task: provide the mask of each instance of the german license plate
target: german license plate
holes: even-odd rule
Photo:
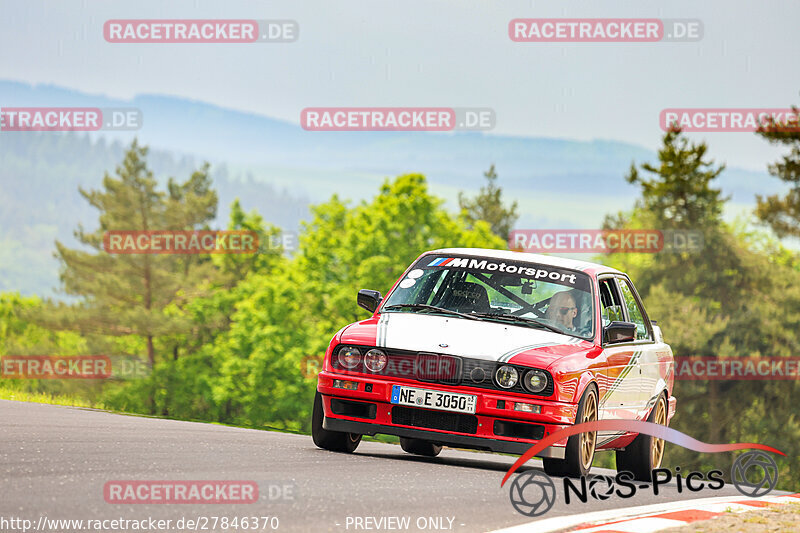
[[[396,404],[424,408],[474,414],[476,410],[477,396],[458,393],[430,390],[397,385],[393,385],[392,390],[391,403]]]

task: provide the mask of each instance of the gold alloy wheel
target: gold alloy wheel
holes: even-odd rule
[[[651,462],[652,468],[659,468],[663,459],[665,443],[663,439],[653,437],[651,451]],[[666,425],[667,421],[666,404],[662,396],[656,404],[656,410],[654,420],[655,423],[661,425]]]
[[[595,450],[596,440],[596,432],[588,432],[580,434],[580,445],[582,466],[586,469],[590,468],[592,463]],[[597,420],[597,397],[592,391],[586,398],[583,415],[581,422],[588,422]]]

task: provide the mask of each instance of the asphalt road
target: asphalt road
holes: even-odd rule
[[[399,446],[364,441],[353,456],[318,450],[309,436],[113,414],[99,411],[0,400],[0,480],[0,531],[21,531],[20,523],[2,522],[11,518],[26,519],[38,527],[40,518],[77,520],[148,519],[172,520],[169,531],[177,531],[176,522],[204,518],[206,531],[225,531],[221,517],[259,517],[258,530],[272,531],[277,522],[277,531],[442,531],[471,532],[486,531],[537,520],[519,514],[510,504],[508,483],[503,489],[499,483],[515,457],[447,449],[434,459],[406,455]],[[104,484],[114,480],[247,480],[259,483],[259,501],[249,504],[108,504],[104,498]],[[663,488],[658,496],[644,489],[628,500],[617,497],[565,504],[560,479],[556,477],[556,504],[542,518],[682,499],[702,498],[738,494],[733,486],[679,494],[674,483]],[[399,529],[396,521],[374,522],[392,517],[409,520],[409,529]],[[720,454],[720,469],[730,469],[731,454]],[[529,467],[541,468],[536,460]]]

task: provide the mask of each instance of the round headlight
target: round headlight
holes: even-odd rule
[[[361,354],[358,348],[352,347],[345,347],[340,349],[338,353],[338,360],[340,364],[346,368],[351,369],[357,367],[361,360]]]
[[[387,357],[385,353],[378,349],[371,349],[364,355],[364,364],[367,369],[372,372],[380,372],[386,367],[387,361]]]
[[[539,370],[530,370],[525,375],[523,381],[523,386],[529,391],[533,393],[538,393],[544,390],[547,386],[548,382],[547,375],[543,372]]]
[[[497,384],[501,387],[507,389],[514,387],[518,381],[519,377],[518,371],[513,366],[505,365],[497,369],[495,376]]]

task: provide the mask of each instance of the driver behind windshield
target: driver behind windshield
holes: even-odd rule
[[[569,291],[562,291],[552,295],[546,314],[546,318],[552,321],[557,325],[573,332],[576,328],[574,321],[578,313],[578,311],[575,300]]]

